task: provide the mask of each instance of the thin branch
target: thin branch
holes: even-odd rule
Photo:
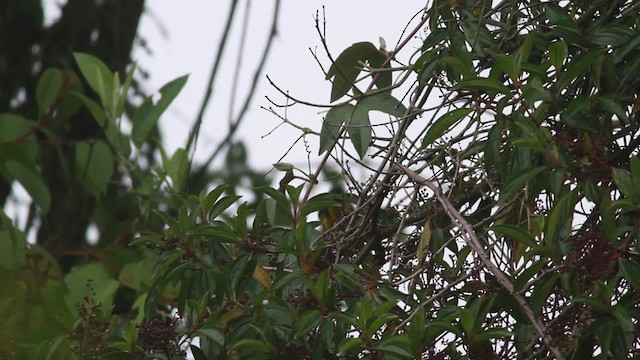
[[[238,129],[247,112],[256,90],[258,82],[262,73],[274,41],[277,35],[277,26],[279,18],[281,0],[275,0],[275,7],[271,26],[265,47],[260,62],[255,70],[250,89],[247,95],[240,111],[235,120],[230,125],[229,130],[223,141],[218,146],[210,155],[200,168],[193,174],[194,178],[198,178],[204,175],[209,165],[225,147],[231,144],[234,135]]]
[[[204,114],[213,94],[213,85],[218,72],[219,67],[221,63],[222,57],[225,52],[226,45],[228,40],[237,8],[238,0],[233,0],[228,14],[224,32],[217,50],[217,54],[213,64],[206,91],[203,99],[195,122],[190,132],[186,147],[186,151],[188,152],[195,151],[198,135],[204,116]]]

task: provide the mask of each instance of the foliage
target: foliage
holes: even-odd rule
[[[278,187],[259,186],[253,202],[236,195],[233,186],[215,184],[199,192],[188,191],[191,164],[185,148],[168,155],[158,143],[162,163],[145,168],[141,157],[159,119],[188,79],[182,76],[164,86],[155,102],[149,97],[131,113],[131,132],[121,126],[134,70],[122,78],[95,56],[76,52],[77,73],[53,67],[41,73],[36,89],[37,121],[11,112],[0,115],[0,173],[9,183],[19,182],[42,214],[51,211],[53,191],[37,163],[46,150],[40,136],[56,139],[53,124],[83,106],[100,130],[98,136],[74,141],[67,170],[77,175],[78,185],[101,203],[124,197],[137,214],[109,232],[102,228],[100,246],[82,248],[87,260],[66,270],[45,246],[27,243],[27,234],[2,213],[0,311],[3,317],[0,352],[3,358],[157,358],[182,358],[188,350],[195,359],[245,359],[586,358],[626,358],[640,349],[637,332],[640,267],[637,250],[640,189],[639,135],[640,37],[636,15],[640,5],[635,1],[545,3],[520,1],[493,3],[485,2],[433,2],[392,51],[362,41],[348,48],[332,62],[326,77],[332,81],[331,102],[319,134],[319,152],[324,158],[312,174],[284,162],[274,165],[283,175]],[[332,159],[340,166],[349,193],[310,194]],[[108,185],[116,172],[130,181],[125,196]],[[409,40],[424,30],[421,47],[402,62]],[[317,214],[332,208],[338,215],[330,222],[316,221]],[[139,234],[129,245],[119,241],[134,228]],[[316,18],[318,31],[329,57],[327,42]],[[304,137],[315,132],[301,127]],[[354,175],[356,166],[366,177]]]

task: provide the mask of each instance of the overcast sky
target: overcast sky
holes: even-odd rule
[[[302,99],[325,104],[329,101],[330,84],[324,77],[308,48],[317,49],[324,66],[330,65],[321,48],[321,43],[314,26],[314,16],[325,8],[327,40],[334,57],[351,44],[362,41],[369,41],[378,46],[380,37],[384,38],[390,50],[396,44],[406,24],[424,5],[426,1],[408,0],[402,2],[384,1],[300,1],[282,0],[278,35],[271,52],[265,72],[283,89]],[[161,122],[169,150],[184,145],[189,129],[197,114],[225,23],[231,1],[185,1],[156,0],[147,2],[148,13],[143,16],[140,33],[154,53],[149,55],[138,49],[133,55],[151,75],[146,90],[156,90],[165,83],[186,73],[190,74],[189,82]],[[284,100],[267,82],[263,75],[254,100],[238,135],[250,146],[250,164],[266,170],[282,156],[300,134],[299,130],[283,125],[266,138],[260,138],[278,125],[280,120],[258,106],[269,106],[264,95],[276,100]],[[230,94],[232,87],[240,37],[247,1],[240,1],[238,16],[234,23],[234,35],[230,40],[225,59],[214,87],[214,96],[206,114],[196,157],[203,160],[227,132]],[[245,94],[264,46],[274,9],[274,0],[250,1],[249,28],[242,62],[241,79],[238,85],[241,94]],[[289,109],[287,115],[292,121],[319,131],[323,114],[318,110],[298,105]],[[307,155],[301,142],[285,160],[304,167]],[[317,159],[317,139],[311,137],[312,161]],[[236,100],[236,114],[242,100]]]

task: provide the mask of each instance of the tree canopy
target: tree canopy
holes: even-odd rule
[[[284,161],[274,164],[276,177],[266,179],[258,168],[239,173],[192,164],[189,154],[200,125],[197,119],[189,143],[172,154],[165,152],[156,124],[188,79],[183,75],[163,86],[156,97],[135,91],[140,80],[128,58],[143,1],[67,2],[59,23],[43,28],[38,1],[3,3],[1,33],[27,25],[22,38],[2,36],[13,52],[1,56],[4,88],[0,91],[0,192],[3,208],[0,231],[1,358],[47,358],[180,359],[189,352],[194,359],[554,359],[621,358],[639,356],[640,255],[637,249],[640,227],[640,42],[639,1],[430,1],[407,26],[398,45],[358,42],[345,49],[330,49],[319,16],[315,24],[324,55],[316,54],[320,67],[316,75],[329,80],[328,105],[314,104],[282,91],[287,103],[264,106],[275,117],[301,131],[301,137],[319,137],[319,147],[308,151],[321,159],[304,170]],[[293,104],[324,108],[320,131],[297,125],[285,112]],[[6,211],[18,183],[28,193],[29,215],[22,225]],[[227,165],[245,164],[243,144],[227,143]],[[249,179],[251,196],[238,196],[242,178]],[[89,244],[86,233],[90,226],[97,228],[98,241]],[[64,20],[95,9],[83,23]],[[320,182],[336,185],[332,192],[318,192]],[[90,31],[109,34],[92,41]],[[417,37],[420,48],[407,45]],[[119,6],[133,6],[126,15]]]

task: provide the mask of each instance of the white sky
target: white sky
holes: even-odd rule
[[[325,70],[330,65],[324,53],[314,26],[314,15],[325,7],[328,44],[335,58],[341,51],[355,42],[369,41],[378,46],[380,37],[385,38],[388,49],[392,49],[397,42],[406,24],[425,4],[425,0],[406,0],[401,3],[381,0],[369,1],[300,1],[282,0],[278,36],[273,46],[265,71],[280,87],[299,98],[313,102],[327,104],[331,87],[308,49],[317,49]],[[187,85],[161,120],[164,137],[169,154],[178,146],[184,146],[191,125],[196,117],[221,37],[231,1],[184,1],[155,0],[147,2],[148,13],[143,16],[139,33],[146,39],[153,54],[150,56],[141,51],[134,52],[134,58],[152,75],[145,87],[149,91],[156,90],[165,83],[186,73],[191,74]],[[282,103],[283,99],[268,83],[263,76],[253,102],[236,138],[241,137],[249,147],[249,161],[252,166],[266,170],[284,154],[301,133],[285,124],[266,138],[260,138],[280,123],[279,119],[258,107],[269,105],[264,95]],[[247,2],[240,2],[232,36],[214,88],[214,94],[205,117],[195,159],[204,159],[227,133],[229,114],[229,95],[236,63],[240,32]],[[239,85],[240,94],[236,103],[236,113],[247,90],[264,45],[272,19],[274,0],[250,1],[249,25]],[[319,110],[298,105],[288,110],[289,120],[319,132],[323,115]],[[307,157],[303,143],[299,143],[285,160],[304,168]],[[317,140],[310,136],[311,161],[317,160]]]

